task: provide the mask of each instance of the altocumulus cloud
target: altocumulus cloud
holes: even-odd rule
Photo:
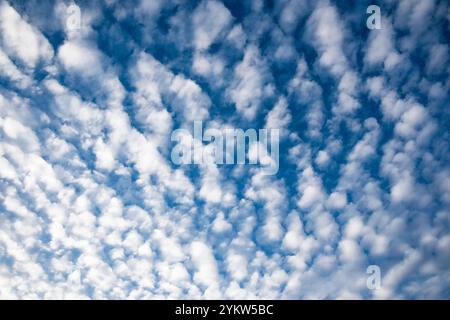
[[[255,298],[294,299],[448,298],[450,294],[450,198],[449,25],[450,9],[447,1],[377,1],[381,11],[381,30],[366,27],[368,0],[355,3],[304,0],[252,1],[114,0],[77,2],[80,15],[77,23],[72,1],[0,1],[0,298],[72,299],[226,298],[247,299]],[[280,129],[279,172],[269,177],[256,165],[223,165],[212,163],[176,166],[171,160],[171,133],[178,128],[191,130],[193,122],[201,120],[205,128],[257,128]],[[381,269],[381,285],[375,291],[366,286],[367,268],[373,264]],[[208,150],[207,143],[187,134],[182,140]]]

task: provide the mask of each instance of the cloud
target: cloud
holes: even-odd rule
[[[259,50],[254,46],[250,46],[245,49],[244,59],[234,68],[234,77],[228,90],[229,97],[235,105],[238,112],[251,121],[256,115],[257,110],[259,109],[263,99],[271,94],[273,89],[270,83],[270,77],[265,63],[260,55]]]
[[[127,3],[118,1],[79,4],[82,22],[78,30],[67,29],[67,5],[35,2],[19,6],[2,0],[0,7],[0,298],[27,299],[400,299],[445,298],[450,287],[449,260],[450,195],[448,81],[447,9],[443,1],[381,2],[382,30],[364,30],[365,11],[347,4],[324,0],[313,4],[295,0],[283,0],[270,5],[259,0],[243,6],[215,1],[200,1],[194,5],[184,1]],[[171,162],[171,132],[184,128],[183,143],[194,144],[210,158],[213,146],[192,135],[193,122],[201,119],[204,129],[281,129],[277,173],[269,177],[260,165],[207,163],[187,165]],[[260,160],[263,165],[276,163],[260,141],[248,145],[248,160]],[[381,289],[372,290],[366,286],[368,265],[381,267]]]
[[[307,33],[316,48],[319,52],[320,56],[318,62],[320,65],[330,70],[333,75],[342,75],[349,65],[343,51],[344,32],[345,32],[344,26],[335,7],[326,1],[319,2],[307,21]]]
[[[4,52],[0,50],[0,69],[2,74],[2,78],[8,78],[12,83],[16,83],[19,88],[24,89],[32,86],[32,80],[29,76],[25,74],[19,69],[17,67],[9,58]]]
[[[191,244],[190,251],[191,257],[195,266],[196,270],[194,274],[194,281],[199,284],[207,287],[206,298],[218,297],[219,293],[217,290],[218,288],[218,279],[219,279],[216,261],[210,249],[207,245],[200,241],[195,241]]]
[[[230,24],[232,20],[232,16],[226,7],[222,3],[215,1],[205,1],[200,3],[193,13],[192,16],[192,21],[194,32],[194,37],[193,42],[197,50],[203,50],[208,48],[224,31]]]
[[[61,61],[65,68],[69,69],[68,70],[77,72],[87,76],[92,75],[98,75],[102,70],[101,65],[102,57],[100,53],[96,50],[91,47],[87,44],[75,41],[70,41],[65,43],[59,48],[58,53],[58,57]]]
[[[291,121],[292,117],[288,108],[286,99],[283,97],[281,97],[274,107],[268,114],[266,118],[266,128],[271,129],[280,129],[283,136],[288,135],[289,131],[288,127]]]
[[[36,28],[25,21],[18,13],[18,12],[5,1],[0,1],[0,14],[1,20],[0,24],[1,36],[1,43],[4,49],[8,54],[13,56],[18,59],[21,63],[30,68],[34,68],[38,62],[49,63],[53,56],[53,49],[48,41]]]
[[[392,70],[396,65],[400,63],[402,59],[400,53],[395,49],[394,36],[391,23],[386,17],[383,21],[383,28],[378,32],[369,34],[370,36],[364,59],[366,63],[370,66],[375,64],[379,64],[383,65],[385,69]]]

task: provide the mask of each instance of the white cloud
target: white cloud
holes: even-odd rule
[[[230,252],[227,257],[227,260],[228,270],[231,274],[233,279],[237,281],[241,281],[246,277],[248,273],[247,268],[247,260],[245,256]]]
[[[53,49],[47,40],[37,29],[22,18],[15,9],[8,4],[8,2],[2,0],[0,3],[0,27],[1,43],[6,53],[17,58],[26,66],[30,68],[34,68],[38,62],[49,63],[53,56]]]
[[[205,294],[206,298],[211,297],[217,297],[218,293],[217,291],[219,283],[219,277],[217,268],[217,264],[213,254],[210,248],[204,243],[200,241],[194,241],[190,247],[190,255],[193,261],[194,265],[196,269],[194,276],[194,281],[199,284],[206,286],[207,290],[206,289]]]
[[[312,80],[306,61],[302,58],[297,63],[296,75],[290,80],[288,87],[289,92],[294,95],[295,101],[307,107],[308,109],[307,117],[308,133],[309,137],[316,139],[322,136],[321,130],[324,122],[322,95],[322,89],[316,82]]]
[[[87,76],[93,76],[97,75],[102,72],[102,56],[100,52],[87,43],[78,40],[74,41],[66,41],[58,50],[58,57],[66,69],[77,72],[81,73]]]
[[[212,228],[213,231],[219,234],[221,234],[228,231],[232,229],[232,225],[227,221],[224,219],[224,215],[221,211],[217,216],[213,223]]]
[[[230,24],[232,20],[232,16],[226,7],[221,3],[214,0],[201,2],[192,15],[192,21],[194,32],[194,42],[195,48],[200,50],[207,49],[218,37],[222,35],[224,31]]]
[[[235,103],[237,111],[249,120],[254,119],[262,101],[265,97],[271,95],[273,88],[269,82],[269,74],[265,62],[261,57],[258,48],[254,46],[248,46],[245,50],[244,59],[234,68],[234,77],[228,90],[228,94],[231,100]]]
[[[114,156],[109,147],[99,138],[96,142],[94,147],[94,151],[96,155],[97,161],[96,163],[98,168],[110,170],[113,169],[115,163]]]
[[[292,119],[290,111],[289,111],[287,102],[285,98],[281,97],[266,117],[266,128],[271,129],[280,129],[281,135],[284,136],[288,135],[289,131],[288,127]]]
[[[337,192],[333,192],[329,197],[327,203],[332,209],[343,209],[347,204],[347,198],[345,194],[343,193]]]
[[[161,102],[161,96],[171,100],[171,107],[178,113],[183,114],[186,121],[191,122],[195,120],[204,120],[208,118],[209,114],[208,110],[211,105],[210,99],[202,90],[199,85],[192,80],[188,79],[181,75],[175,75],[169,70],[151,56],[142,52],[138,57],[135,66],[130,71],[140,95],[139,99],[145,99],[142,103],[149,101],[154,105],[158,106]],[[149,106],[141,106],[143,108]]]
[[[320,58],[318,60],[319,64],[330,70],[333,75],[338,76],[342,75],[348,67],[348,64],[342,48],[344,37],[345,28],[341,18],[338,13],[335,7],[326,1],[319,2],[307,21],[307,32],[308,36],[312,37],[312,40],[320,54]]]
[[[385,17],[383,17],[383,28],[374,32],[370,33],[368,42],[364,58],[365,63],[369,66],[380,64],[384,65],[384,69],[390,70],[402,61],[400,53],[395,49],[394,38],[394,33],[393,28],[389,20]]]
[[[2,76],[7,78],[13,82],[16,82],[19,88],[24,89],[31,86],[33,82],[31,78],[27,75],[22,72],[9,58],[0,48],[0,72]]]

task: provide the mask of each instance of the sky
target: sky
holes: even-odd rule
[[[0,299],[449,299],[450,295],[450,142],[449,76],[450,6],[446,0],[374,1],[236,0],[218,1],[148,0],[60,1],[0,1]],[[280,129],[278,173],[266,175],[261,165],[204,163],[180,165],[171,160],[172,134],[177,128],[192,132],[194,121],[201,121],[205,129]],[[368,5],[377,5],[381,15],[379,29],[368,28]],[[183,140],[207,151],[210,144],[186,133]]]

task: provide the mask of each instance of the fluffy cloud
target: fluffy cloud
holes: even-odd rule
[[[53,50],[47,39],[33,26],[23,19],[17,11],[12,7],[6,1],[2,0],[0,3],[0,16],[1,44],[5,51],[9,54],[20,60],[21,63],[30,68],[34,68],[38,62],[48,63],[53,58]]]
[[[234,68],[234,77],[228,90],[229,97],[234,103],[238,112],[242,114],[244,118],[251,120],[254,119],[263,99],[271,94],[273,89],[270,83],[270,78],[267,67],[261,57],[258,48],[254,46],[250,46],[245,49],[244,59]]]
[[[194,32],[194,37],[193,42],[196,49],[201,50],[207,49],[224,31],[231,23],[232,17],[230,13],[222,3],[212,0],[214,1],[207,1],[201,2],[192,15],[192,20]]]
[[[82,22],[78,30],[68,30],[65,4],[40,3],[33,6],[0,0],[0,297],[30,299],[149,299],[153,298],[230,299],[445,298],[449,289],[450,197],[448,83],[447,5],[442,1],[381,2],[382,30],[364,30],[365,9],[325,0],[315,3],[293,0],[281,0],[269,6],[263,0],[240,6],[233,2],[201,1],[193,5],[183,1],[138,1],[135,6],[118,1],[83,3],[80,8]],[[228,128],[280,129],[279,172],[269,177],[259,165],[203,163],[198,165],[175,165],[171,160],[173,129],[185,128],[184,143],[193,145],[212,158],[212,144],[195,138],[191,130],[195,120],[203,120],[203,127],[223,132]],[[372,290],[366,286],[368,265],[381,267],[381,288]],[[248,160],[275,161],[267,154],[258,154],[263,145],[259,141],[248,146]]]

